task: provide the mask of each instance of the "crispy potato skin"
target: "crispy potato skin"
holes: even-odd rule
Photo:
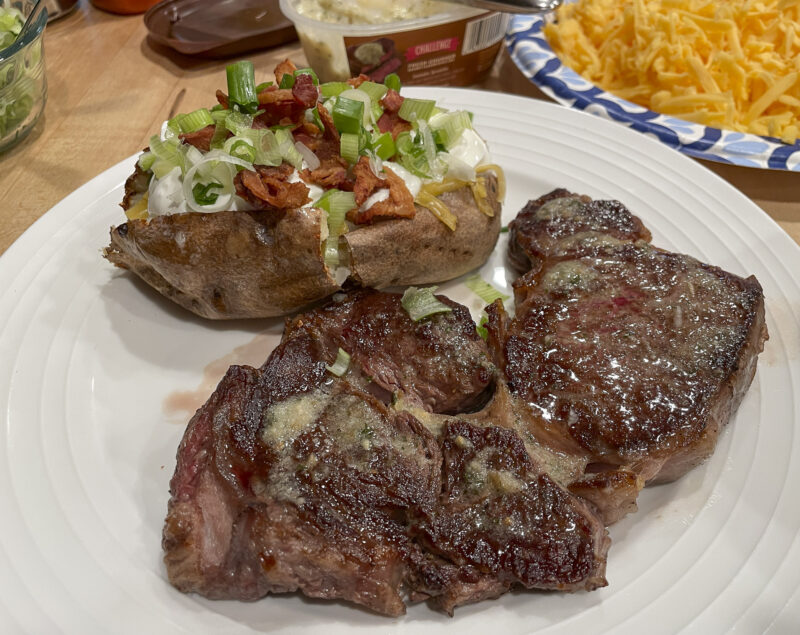
[[[288,209],[282,214],[266,211],[226,211],[209,214],[193,212],[129,221],[110,230],[111,240],[103,255],[114,265],[132,271],[160,293],[201,317],[213,319],[259,318],[289,314],[336,292],[340,287],[323,261],[320,230],[323,219],[320,209]],[[416,218],[384,220],[355,229],[342,237],[342,252],[349,252],[351,276],[359,285],[381,288],[398,285],[424,284],[452,279],[483,264],[495,246],[501,224],[496,177],[489,175],[486,188],[495,214],[491,219],[479,211],[468,187],[440,196],[458,218],[457,231],[450,231],[428,210],[417,205]]]
[[[493,217],[488,217],[477,208],[471,190],[466,188],[443,194],[439,197],[458,218],[457,230],[451,231],[428,210],[416,205],[417,214],[413,220],[394,219],[359,228],[346,234],[344,238],[351,255],[351,269],[353,277],[363,286],[379,289],[399,285],[425,284],[444,281],[457,277],[483,264],[494,248],[501,228],[501,205],[498,199],[498,183],[495,175],[487,175],[487,191],[490,203],[495,213]]]
[[[200,316],[213,319],[268,317],[286,314],[335,292],[339,287],[324,265],[320,249],[322,212],[314,208],[288,210],[276,220],[274,212],[246,212],[226,211],[209,214],[192,212],[130,221],[111,230],[111,243],[104,255],[112,264],[131,270],[162,294]]]

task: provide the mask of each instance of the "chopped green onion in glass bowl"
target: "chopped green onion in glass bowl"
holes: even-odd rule
[[[44,108],[47,93],[44,65],[43,34],[47,20],[47,13],[44,0],[4,0],[0,7],[0,45],[4,46],[0,52],[0,152],[9,149],[23,139],[31,130],[38,120]]]

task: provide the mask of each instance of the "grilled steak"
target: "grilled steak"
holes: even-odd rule
[[[176,588],[208,597],[252,600],[270,593],[298,591],[313,597],[346,599],[387,615],[402,615],[408,603],[426,600],[450,614],[459,605],[497,596],[516,586],[532,589],[590,590],[603,585],[609,540],[604,526],[635,510],[637,494],[646,483],[675,479],[708,456],[751,381],[766,336],[763,296],[758,282],[649,245],[650,232],[617,201],[596,201],[559,190],[528,204],[511,226],[510,258],[524,273],[515,283],[516,316],[507,316],[500,301],[488,307],[487,343],[480,339],[466,308],[441,297],[452,310],[414,323],[403,309],[398,295],[366,291],[338,295],[327,305],[288,320],[281,343],[260,369],[234,366],[190,422],[179,449],[163,539],[168,576]],[[352,356],[347,373],[336,377],[326,369],[342,348]]]
[[[721,431],[753,379],[757,358],[767,337],[762,290],[754,276],[744,279],[688,257],[651,247],[649,231],[617,201],[592,201],[560,190],[528,204],[511,226],[512,258],[517,265],[528,259],[531,268],[515,282],[516,319],[506,321],[499,306],[492,309],[492,339],[497,363],[502,366],[512,395],[527,408],[526,424],[540,443],[585,464],[586,475],[568,483],[573,491],[594,501],[609,523],[631,509],[636,490],[645,483],[674,480],[710,455]]]
[[[450,613],[457,605],[499,595],[515,585],[545,589],[590,589],[604,585],[605,556],[609,543],[604,526],[588,505],[559,486],[531,460],[517,434],[509,430],[474,424],[436,412],[472,406],[490,386],[494,368],[465,308],[446,300],[454,310],[414,324],[400,305],[398,295],[362,292],[288,321],[283,341],[261,369],[232,366],[206,405],[192,419],[179,449],[163,541],[168,574],[175,587],[214,598],[255,599],[266,594],[299,590],[312,597],[348,599],[390,616],[405,612],[404,594],[412,601],[427,599]],[[340,379],[325,371],[339,345],[352,353],[351,369]],[[401,390],[410,409],[389,406],[367,390],[371,384],[379,384],[378,396]],[[410,412],[424,411],[432,432]]]

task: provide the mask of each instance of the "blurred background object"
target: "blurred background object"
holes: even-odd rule
[[[3,4],[3,14],[11,23],[16,18],[19,23],[6,34],[12,43],[0,51],[0,151],[5,151],[20,142],[31,130],[43,112],[47,94],[42,36],[47,22],[48,13],[43,0],[23,0],[12,5]]]
[[[78,0],[43,0],[45,6],[48,14],[48,22],[51,22],[57,19],[65,16],[72,12],[78,5]]]
[[[250,51],[274,47],[297,39],[297,35],[291,22],[280,11],[277,0],[164,0],[151,8],[144,17],[145,24],[152,39],[183,54],[214,58],[234,56]]]
[[[136,14],[143,13],[151,7],[159,2],[159,0],[91,0],[92,4],[105,11],[118,14]],[[207,4],[214,4],[214,0],[210,0]]]

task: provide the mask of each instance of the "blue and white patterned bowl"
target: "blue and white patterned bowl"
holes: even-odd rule
[[[536,84],[547,94],[560,103],[624,124],[636,130],[653,136],[664,143],[694,157],[720,162],[752,167],[800,172],[800,141],[788,146],[775,138],[719,129],[660,114],[625,100],[602,90],[563,64],[550,47],[542,31],[546,18],[541,16],[516,16],[511,23],[506,39],[506,45],[512,58],[523,74]]]

